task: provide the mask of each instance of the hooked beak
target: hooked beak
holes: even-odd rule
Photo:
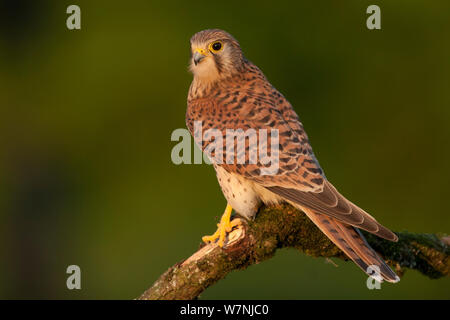
[[[202,61],[206,56],[206,55],[203,49],[197,49],[193,54],[193,60],[195,65],[196,65]]]

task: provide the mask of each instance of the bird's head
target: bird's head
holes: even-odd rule
[[[229,77],[242,70],[244,59],[239,43],[228,33],[222,30],[216,29],[208,29],[197,33],[190,39],[191,49],[191,60],[190,69],[196,79],[207,82],[212,82]]]

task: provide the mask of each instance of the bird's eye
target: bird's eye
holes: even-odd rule
[[[222,48],[222,43],[218,41],[217,42],[213,42],[210,46],[210,49],[215,52],[220,51]]]

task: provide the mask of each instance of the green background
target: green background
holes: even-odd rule
[[[316,154],[328,177],[342,193],[365,209],[392,230],[417,232],[450,232],[449,200],[450,180],[450,3],[446,1],[375,1],[381,8],[382,30],[369,31],[366,27],[366,8],[374,1],[185,1],[181,2],[123,1],[13,1],[1,1],[0,17],[0,298],[112,299],[137,297],[169,267],[197,249],[203,235],[212,233],[226,203],[216,180],[213,168],[207,165],[174,165],[171,161],[171,132],[177,128],[184,128],[187,91],[192,77],[188,72],[189,40],[194,33],[207,28],[221,28],[233,34],[240,42],[246,56],[263,70],[268,78],[292,103],[305,126]],[[450,279],[430,280],[414,271],[408,271],[398,285],[382,284],[382,290],[367,290],[365,275],[353,264],[337,260],[337,268],[323,259],[308,257],[293,250],[280,250],[273,259],[230,275],[202,294],[203,299],[234,298],[238,299],[381,298],[450,298]],[[82,290],[66,289],[66,267],[72,264],[80,265],[82,274]],[[66,27],[66,7],[77,3],[81,8],[81,31],[69,31]]]

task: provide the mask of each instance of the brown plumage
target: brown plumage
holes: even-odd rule
[[[258,135],[256,141],[245,141],[245,163],[229,162],[225,148],[221,156],[215,149],[209,154],[217,173],[218,179],[229,205],[241,215],[247,218],[253,217],[261,203],[274,203],[286,201],[303,210],[318,227],[359,266],[366,272],[369,265],[376,265],[380,267],[382,278],[392,282],[398,281],[398,277],[370,247],[356,227],[392,241],[397,241],[397,236],[379,223],[370,215],[342,196],[326,178],[312,150],[302,124],[291,105],[268,81],[261,71],[244,57],[237,41],[226,32],[216,29],[199,32],[191,38],[192,59],[191,68],[194,78],[189,91],[186,118],[187,125],[202,150],[207,151],[215,139],[205,138],[201,133],[213,128],[222,135],[222,141],[226,142],[226,134],[228,129],[249,131],[265,129],[269,131],[276,129],[279,141],[278,150],[268,147],[269,155],[277,155],[279,167],[273,174],[262,174],[262,170],[269,165],[260,160],[256,163],[250,163],[250,150],[263,142]],[[194,121],[201,121],[203,131],[195,130]],[[230,229],[229,224],[221,222],[220,228]],[[206,240],[212,241],[218,237],[217,233]]]

